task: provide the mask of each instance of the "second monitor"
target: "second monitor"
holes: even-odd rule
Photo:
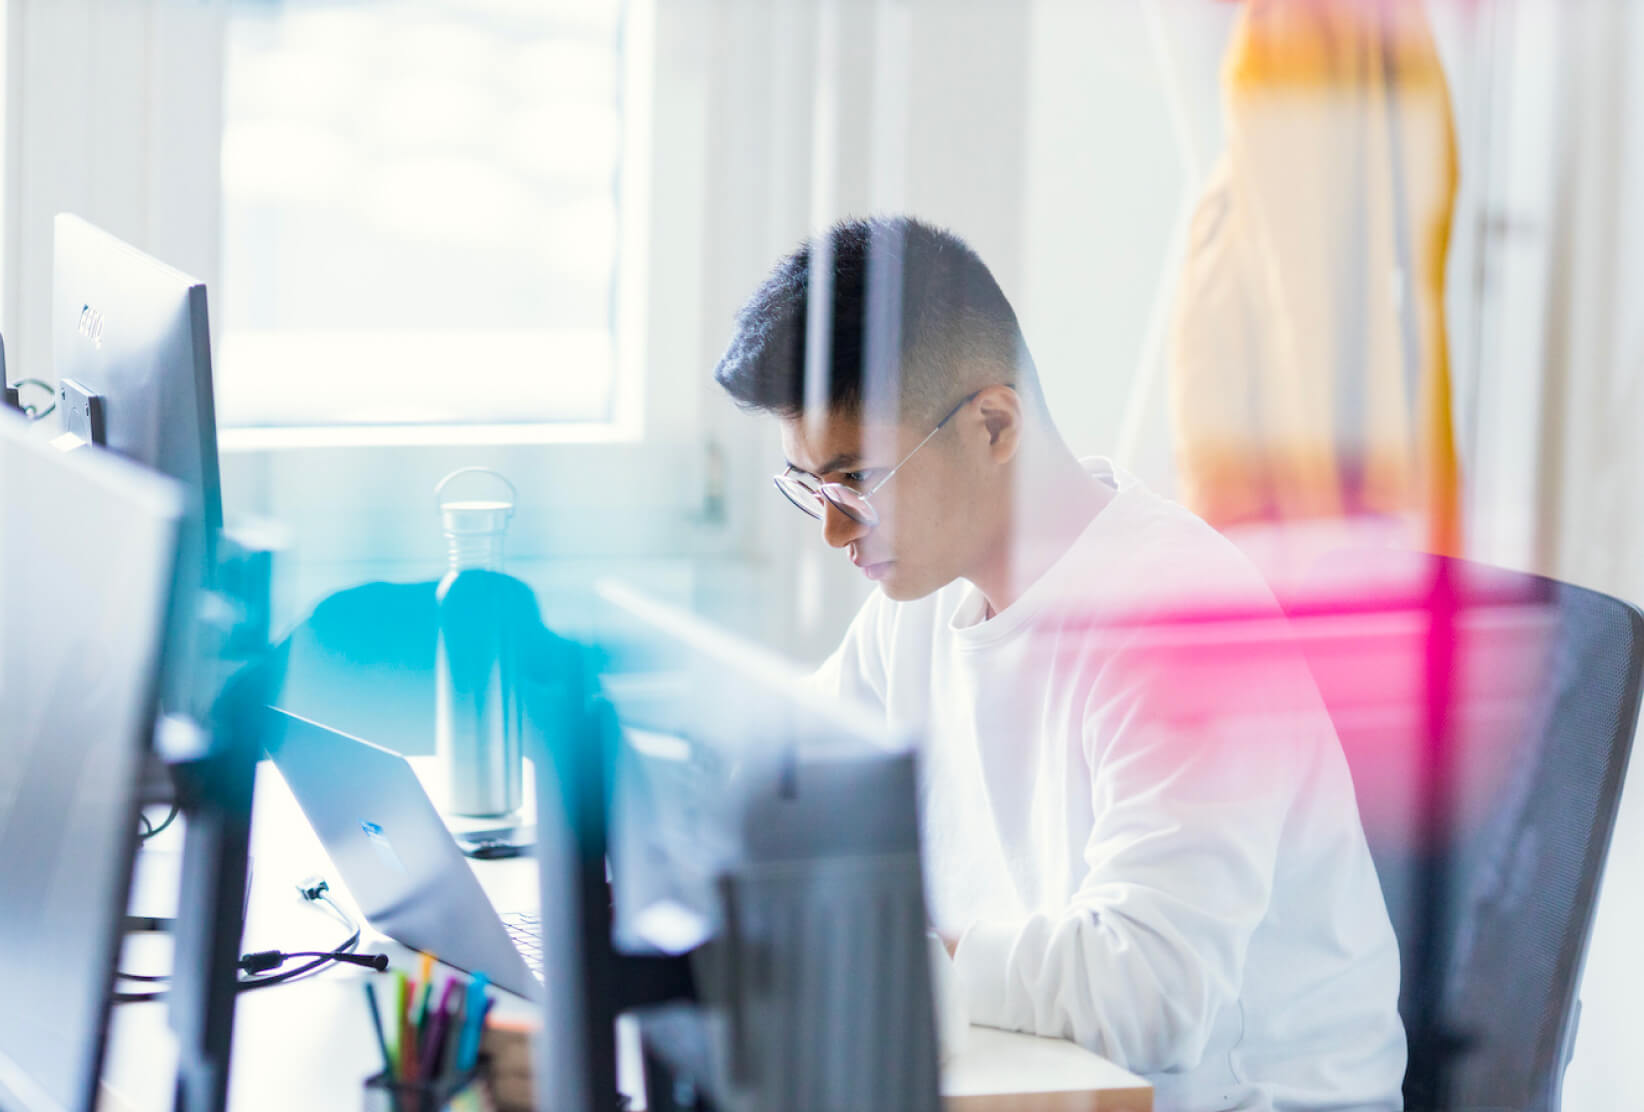
[[[182,482],[197,498],[206,534],[223,526],[205,285],[73,215],[58,214],[54,228],[53,358],[65,431],[80,440],[97,444]]]
[[[645,651],[644,675],[607,675],[603,687],[620,723],[611,754],[610,871],[618,945],[632,953],[691,954],[698,1001],[668,1003],[639,1011],[650,1108],[672,1109],[678,1092],[690,1090],[720,1112],[775,1108],[938,1108],[938,1062],[919,845],[918,791],[914,740],[868,712],[824,697],[787,663],[690,615],[610,583],[599,592]],[[547,921],[553,880],[549,799],[539,794],[539,850]]]
[[[180,482],[190,503],[179,549],[179,585],[183,592],[168,639],[167,668],[162,680],[161,711],[200,717],[212,694],[196,659],[201,652],[190,599],[192,590],[209,584],[223,521],[206,290],[204,284],[76,216],[59,213],[54,223],[53,357],[63,434],[57,438],[58,448],[75,449],[96,445]],[[166,798],[170,792],[151,769],[146,798]]]

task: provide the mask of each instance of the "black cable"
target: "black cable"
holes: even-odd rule
[[[360,942],[361,930],[325,892],[325,881],[320,881],[317,889],[301,889],[306,899],[328,905],[345,926],[353,929],[348,939],[328,953],[316,957],[294,969],[264,976],[241,977],[238,983],[238,990],[243,992],[266,987],[296,979],[352,954]],[[271,954],[278,958],[272,965],[282,964],[286,956],[302,956],[298,955],[282,955],[277,951],[243,956],[236,967],[247,972],[255,972],[257,966]],[[268,964],[260,968],[272,968]]]
[[[384,972],[388,966],[387,955],[356,954],[363,929],[328,894],[327,881],[315,878],[296,887],[306,901],[325,904],[331,912],[351,933],[345,941],[330,951],[261,951],[242,955],[236,963],[236,970],[254,975],[238,977],[237,991],[245,992],[294,980],[334,963],[356,964]],[[144,1002],[165,999],[166,991],[161,989],[147,992],[115,992],[113,998],[116,1003]],[[168,975],[129,974],[117,970],[119,979],[146,983],[165,984],[171,979]],[[311,958],[296,968],[277,973],[265,973],[294,958]]]
[[[23,409],[25,416],[30,420],[39,420],[53,412],[57,404],[57,393],[55,388],[52,384],[45,381],[33,378],[22,378],[13,383],[13,388],[20,390],[24,386],[34,386],[46,391],[52,398],[51,404],[43,409],[30,405],[25,405]]]
[[[170,979],[170,974],[158,975],[135,974],[117,971],[117,977],[126,980],[151,983],[167,983]]]
[[[261,973],[278,967],[288,960],[301,957],[321,958],[334,962],[358,965],[380,971],[386,970],[389,961],[386,954],[363,954],[332,951],[299,951],[293,952],[263,951],[244,955],[239,962],[239,968],[248,973]]]
[[[173,803],[164,819],[157,825],[152,822],[145,813],[139,811],[139,818],[145,828],[140,834],[140,840],[146,840],[157,835],[169,827],[178,816],[180,809],[179,804]]]

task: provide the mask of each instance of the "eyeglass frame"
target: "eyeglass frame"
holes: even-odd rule
[[[874,529],[881,521],[870,500],[932,439],[961,411],[979,396],[985,387],[964,396],[926,436],[867,491],[858,490],[844,483],[823,481],[814,488],[799,480],[798,476],[809,475],[790,463],[782,472],[773,476],[773,483],[789,502],[815,520],[823,520],[826,505],[831,505],[854,523]],[[865,505],[873,520],[863,520],[850,508],[828,495],[830,487],[846,490]],[[789,482],[806,491],[814,501],[814,506],[796,498],[789,488]]]

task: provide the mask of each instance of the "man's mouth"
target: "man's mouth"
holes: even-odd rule
[[[866,577],[875,581],[881,580],[888,574],[894,563],[891,559],[876,563],[861,563],[857,565]]]

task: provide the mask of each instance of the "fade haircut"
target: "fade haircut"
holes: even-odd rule
[[[1010,385],[1041,406],[1035,371],[1013,310],[987,266],[969,246],[953,234],[905,216],[842,221],[782,259],[738,313],[733,337],[713,376],[741,407],[794,419],[821,406],[844,415],[919,423],[935,420],[967,393],[995,383]]]

